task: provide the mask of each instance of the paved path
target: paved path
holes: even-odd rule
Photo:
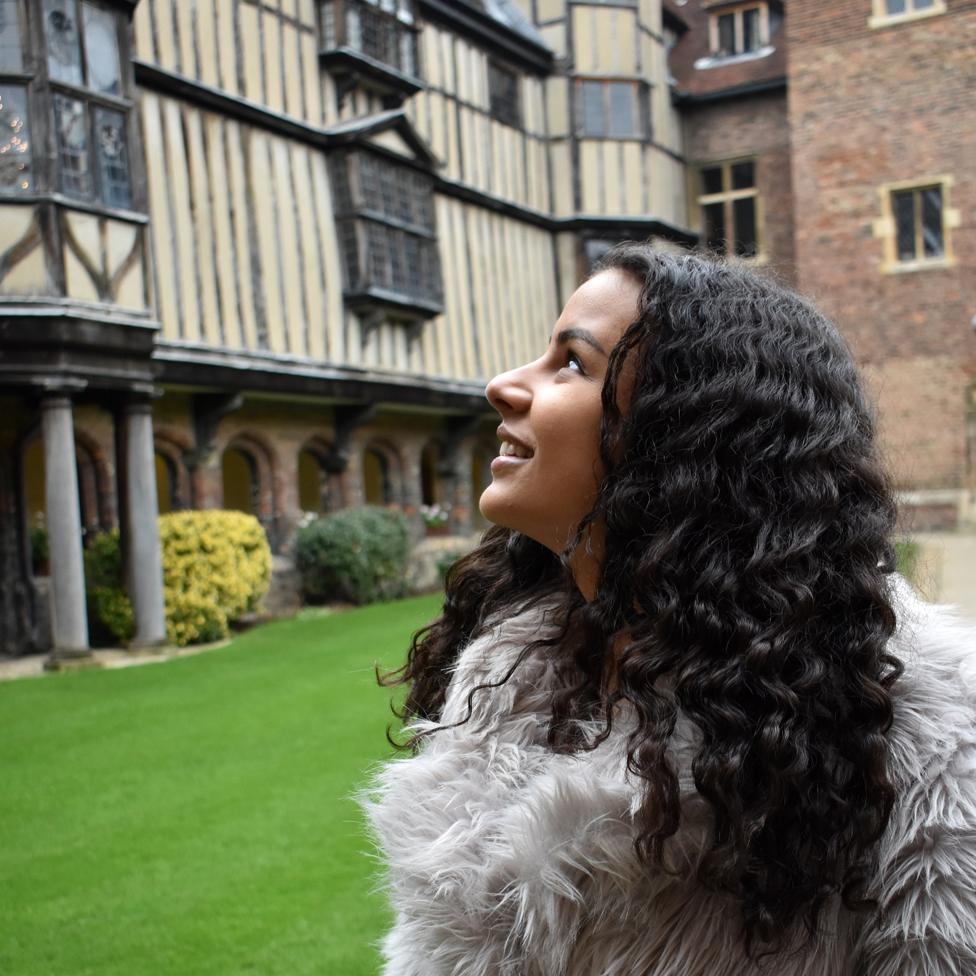
[[[954,604],[976,625],[976,532],[966,533],[938,533],[916,534],[913,538],[922,546],[917,586],[922,595],[929,601]],[[168,648],[158,654],[135,654],[119,649],[95,651],[96,666],[114,668],[159,662],[178,656],[198,653],[228,643],[223,641],[215,644],[199,645],[182,649]],[[0,663],[0,681],[42,675],[45,655],[33,655]]]

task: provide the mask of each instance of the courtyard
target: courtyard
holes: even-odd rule
[[[392,753],[385,739],[390,691],[376,687],[373,665],[391,666],[402,660],[411,634],[437,613],[439,596],[426,596],[334,615],[316,610],[245,633],[221,649],[152,666],[96,670],[0,683],[0,711],[3,715],[0,877],[5,917],[0,942],[0,971],[11,976],[110,976],[232,973],[373,975],[379,959],[373,946],[389,920],[353,793],[364,784],[369,767]]]

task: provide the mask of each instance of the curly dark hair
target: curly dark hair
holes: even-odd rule
[[[874,424],[849,349],[832,324],[804,299],[748,270],[692,255],[673,256],[633,242],[611,249],[594,272],[618,268],[641,284],[637,316],[612,352],[602,393],[601,453],[605,472],[596,501],[566,551],[557,555],[508,528],[491,528],[475,551],[452,567],[442,617],[415,636],[405,665],[384,682],[410,684],[400,717],[439,720],[454,660],[491,615],[561,589],[567,602],[560,642],[571,678],[554,696],[549,741],[558,752],[591,748],[609,734],[617,705],[629,706],[637,721],[628,743],[628,766],[645,784],[636,822],[636,855],[652,868],[664,871],[663,852],[682,821],[678,779],[667,750],[679,713],[689,717],[701,735],[692,771],[697,791],[710,808],[712,830],[696,870],[702,884],[733,897],[742,908],[744,946],[752,955],[783,950],[804,930],[812,938],[826,899],[838,893],[850,909],[866,908],[865,885],[872,849],[889,820],[895,794],[887,772],[887,732],[892,720],[891,687],[902,667],[885,649],[896,623],[890,598],[895,508],[874,440]],[[596,521],[605,525],[605,556],[595,597],[587,604],[572,586],[568,557]],[[624,361],[634,364],[636,382],[624,411],[618,406],[618,382]],[[598,740],[579,739],[580,718],[603,718]]]

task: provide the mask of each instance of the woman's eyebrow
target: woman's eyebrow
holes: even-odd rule
[[[557,345],[564,345],[568,342],[574,340],[579,340],[585,342],[601,354],[607,357],[607,353],[593,335],[588,330],[577,327],[570,327],[559,332],[556,338]]]

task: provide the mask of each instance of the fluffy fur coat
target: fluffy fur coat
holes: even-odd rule
[[[624,767],[626,729],[618,729],[595,751],[574,756],[553,755],[545,743],[553,673],[543,652],[526,659],[507,685],[475,694],[469,723],[433,734],[418,755],[385,765],[363,803],[388,867],[388,889],[397,920],[383,943],[384,976],[751,976],[976,976],[976,635],[945,608],[924,605],[902,584],[898,595],[899,629],[890,646],[907,667],[895,690],[895,719],[891,734],[891,770],[900,796],[879,850],[873,888],[881,909],[872,915],[851,915],[835,902],[825,910],[822,931],[811,950],[774,958],[757,967],[742,954],[736,905],[692,882],[642,869],[635,859],[630,819],[638,793]],[[525,644],[553,625],[542,607],[492,626],[463,652],[450,687],[443,718],[446,724],[464,717],[469,689],[504,674]],[[692,860],[708,820],[686,772],[680,785],[689,802],[669,857]],[[672,745],[679,770],[688,770],[695,747],[693,728],[679,722]]]

